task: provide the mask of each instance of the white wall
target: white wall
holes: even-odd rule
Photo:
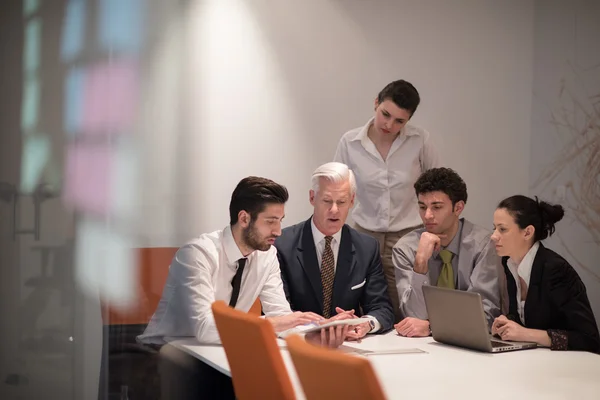
[[[599,107],[600,85],[600,3],[592,0],[579,0],[568,3],[558,0],[536,2],[535,47],[531,149],[530,193],[563,205],[566,209],[565,219],[557,224],[556,235],[547,241],[547,245],[565,257],[577,270],[587,287],[587,291],[597,320],[600,321],[600,210],[600,113]]]
[[[147,84],[153,96],[147,97],[143,115],[149,117],[144,124],[152,129],[143,132],[149,165],[142,200],[143,219],[139,239],[144,246],[177,245],[191,236],[224,227],[228,222],[228,202],[234,186],[243,177],[254,174],[271,178],[287,186],[291,196],[286,211],[286,224],[296,223],[311,215],[308,199],[309,177],[316,166],[332,159],[339,138],[347,130],[365,123],[372,114],[374,98],[387,82],[402,78],[413,82],[422,95],[422,104],[413,121],[429,130],[443,153],[444,160],[467,180],[470,198],[465,216],[489,227],[494,207],[504,195],[527,191],[533,52],[533,1],[416,1],[309,0],[305,1],[221,0],[190,2],[185,28],[176,28],[164,35],[163,50],[153,59]],[[174,51],[186,53],[174,60],[185,63],[181,70],[172,75]]]

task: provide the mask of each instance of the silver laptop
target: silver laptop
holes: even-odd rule
[[[422,286],[431,329],[434,340],[438,342],[486,352],[494,353],[535,348],[537,343],[504,341],[495,338],[490,335],[483,308],[481,297],[479,293],[448,289],[431,286]]]

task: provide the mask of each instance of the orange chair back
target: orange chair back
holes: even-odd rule
[[[104,323],[108,325],[139,324],[147,324],[155,311],[161,297],[164,286],[166,282],[170,265],[173,257],[179,248],[175,247],[154,247],[152,248],[144,248],[132,249],[137,252],[136,258],[137,260],[136,270],[135,287],[133,288],[135,295],[135,301],[133,307],[125,310],[104,302],[102,307]]]
[[[261,316],[262,312],[262,305],[259,298],[257,298],[248,312],[249,314],[257,316]]]
[[[336,398],[343,399],[354,398],[358,399],[385,400],[385,395],[371,365],[367,359],[338,352],[330,349],[318,347],[308,343],[297,334],[286,338],[290,354],[307,400],[327,400]]]
[[[212,304],[212,309],[217,328],[229,363],[236,397],[241,400],[252,399],[295,399],[294,391],[278,346],[275,333],[270,322],[249,313],[245,313],[230,307],[223,301],[218,301]]]
[[[155,311],[162,295],[163,289],[167,279],[170,266],[173,258],[178,249],[177,247],[153,247],[151,248],[142,248],[134,249],[137,253],[136,259],[137,263],[135,283],[135,287],[131,289],[135,291],[135,301],[133,307],[125,310],[103,302],[102,309],[102,316],[105,324],[110,325],[147,324]],[[261,316],[261,304],[258,298],[248,312],[254,315]]]

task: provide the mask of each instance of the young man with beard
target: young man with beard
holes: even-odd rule
[[[226,301],[232,307],[247,312],[259,297],[266,319],[271,322],[276,333],[323,318],[318,314],[307,312],[292,312],[284,294],[276,251],[272,245],[281,233],[281,223],[284,216],[284,206],[288,199],[288,193],[285,187],[265,178],[247,177],[240,181],[232,195],[230,205],[230,225],[221,230],[201,235],[180,248],[174,256],[160,302],[144,333],[138,337],[138,342],[162,345],[166,336],[190,336],[205,344],[221,343],[211,310],[211,304],[218,300]]]
[[[491,232],[460,217],[467,200],[467,190],[466,185],[460,176],[450,168],[434,168],[423,173],[414,185],[418,201],[420,216],[425,228],[418,229],[401,238],[393,248],[393,258],[399,302],[403,320],[394,326],[400,335],[411,337],[427,336],[431,333],[423,295],[422,286],[433,285],[459,290],[479,292],[482,297],[484,310],[490,327],[495,317],[500,315],[500,297],[499,278],[502,271],[500,260],[490,239]]]

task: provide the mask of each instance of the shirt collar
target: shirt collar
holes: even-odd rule
[[[368,131],[374,120],[374,117],[371,117],[367,123],[363,126],[356,136],[349,141],[361,141],[364,147],[366,141],[368,140]],[[410,125],[409,121],[402,129],[400,133],[399,137],[403,135],[408,136],[413,136],[421,134],[418,129],[414,129],[414,127]]]
[[[518,274],[525,282],[529,286],[531,271],[535,257],[539,248],[539,241],[532,246],[523,259],[520,264],[516,264],[510,257],[506,263],[511,267],[517,270]]]
[[[462,235],[462,231],[464,223],[464,218],[460,218],[459,221],[459,225],[457,231],[455,235],[449,244],[444,249],[448,250],[454,254],[455,256],[459,254],[460,244]],[[439,256],[439,251],[437,256],[438,258]]]
[[[311,219],[311,226],[315,247],[322,241],[325,239],[325,235],[318,229],[314,223],[314,221],[312,217]],[[340,243],[341,235],[342,230],[341,229],[333,235],[333,240],[331,240],[337,242],[335,243]]]
[[[369,120],[361,129],[359,132],[351,141],[361,141],[364,146],[364,142],[368,139],[368,131],[374,120],[374,117],[373,117],[369,119]]]
[[[229,266],[236,266],[237,261],[241,258],[243,258],[243,256],[233,237],[232,231],[230,226],[226,226],[223,231],[223,241],[222,241],[225,254],[227,258],[227,262]]]

